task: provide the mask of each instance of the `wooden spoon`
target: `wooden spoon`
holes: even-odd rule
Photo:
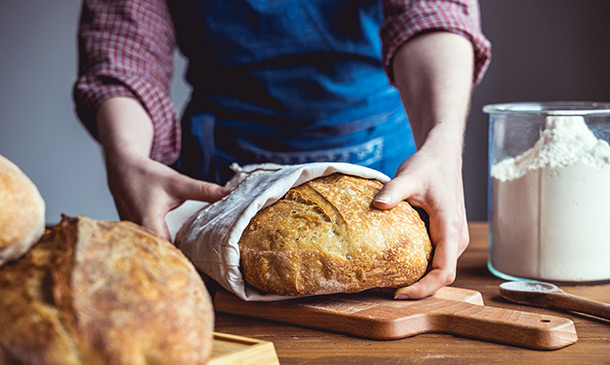
[[[501,295],[506,299],[518,303],[541,307],[556,308],[564,309],[589,314],[607,319],[610,319],[610,304],[605,303],[588,299],[575,295],[567,293],[562,290],[555,285],[547,283],[520,281],[513,281],[500,284],[499,289]]]

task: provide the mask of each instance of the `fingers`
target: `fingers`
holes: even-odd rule
[[[452,242],[445,241],[437,243],[434,254],[432,265],[432,270],[416,283],[408,287],[396,289],[395,296],[396,299],[420,299],[432,295],[441,288],[452,283],[455,279],[458,254],[457,247],[457,242]]]
[[[394,299],[419,299],[434,295],[437,291],[443,287],[452,284],[455,278],[455,269],[436,269],[431,271],[425,276],[417,282],[411,286],[397,289],[394,293]]]
[[[219,200],[230,193],[233,189],[226,188],[217,184],[198,180],[182,175],[177,175],[172,184],[171,190],[183,200],[196,200],[210,202],[214,202]]]
[[[436,252],[433,261],[433,267],[438,266],[434,268],[421,279],[412,285],[411,286],[397,289],[394,294],[394,299],[418,299],[427,297],[432,295],[443,287],[451,284],[455,280],[456,270],[456,266],[453,260],[457,260],[457,255],[451,253],[448,257],[447,254]]]
[[[468,243],[468,238],[467,227],[464,235],[464,227],[461,221],[457,220],[445,220],[443,216],[438,223],[431,225],[436,226],[435,235],[438,239],[435,248],[432,264],[432,270],[425,275],[422,279],[410,286],[397,289],[394,294],[395,299],[419,299],[432,295],[441,288],[451,284],[456,279],[457,259],[465,249]]]

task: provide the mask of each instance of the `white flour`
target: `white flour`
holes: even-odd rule
[[[492,243],[490,255],[491,263],[494,268],[509,275],[552,281],[584,282],[610,279],[610,166],[610,147],[606,141],[596,138],[586,124],[583,118],[578,116],[552,116],[547,118],[546,127],[540,138],[532,148],[516,158],[508,158],[492,166],[492,202],[491,225]]]

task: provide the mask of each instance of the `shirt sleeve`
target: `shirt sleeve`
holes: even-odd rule
[[[393,82],[392,63],[395,53],[402,44],[422,32],[437,30],[447,31],[465,36],[472,42],[475,52],[474,83],[479,84],[491,60],[491,45],[481,31],[479,6],[477,0],[383,0],[384,22],[380,30],[382,42],[382,54],[385,70],[389,77]]]
[[[83,0],[78,35],[79,61],[78,77],[74,85],[73,93],[77,115],[93,136],[97,139],[96,116],[97,109],[108,99],[117,96],[133,97],[140,101],[150,116],[154,126],[154,134],[150,158],[165,163],[172,163],[178,158],[180,146],[180,125],[169,95],[173,66],[173,53],[175,46],[175,32],[166,2],[161,0]]]

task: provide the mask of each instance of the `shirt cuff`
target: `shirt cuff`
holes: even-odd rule
[[[491,61],[491,45],[481,31],[479,7],[476,1],[461,0],[463,1],[440,1],[418,2],[412,7],[405,11],[390,10],[386,12],[386,19],[380,30],[383,46],[382,52],[385,71],[392,82],[394,81],[392,66],[393,59],[400,46],[420,33],[430,31],[447,31],[464,36],[472,42],[475,53],[475,60],[473,82],[476,86],[481,80]]]

